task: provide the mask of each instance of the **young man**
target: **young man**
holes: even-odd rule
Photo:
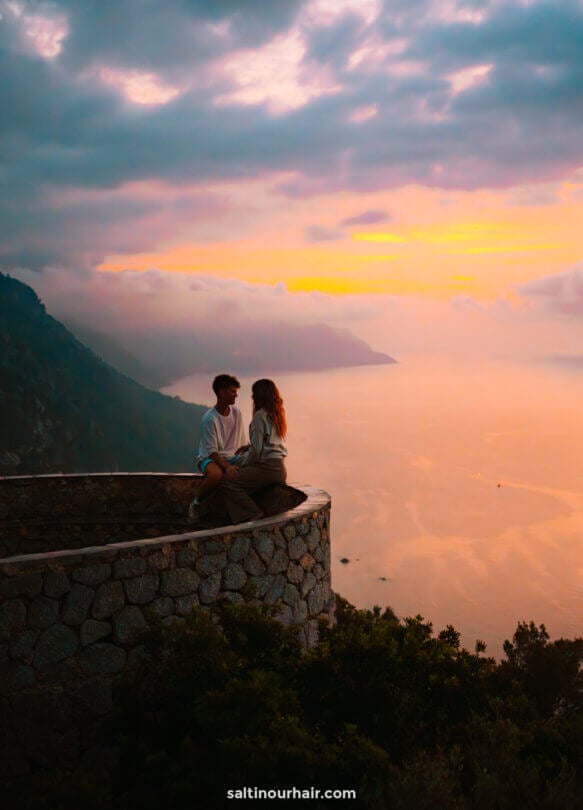
[[[204,478],[197,496],[190,505],[188,515],[189,521],[194,522],[199,518],[199,506],[219,484],[224,476],[230,481],[236,481],[239,475],[237,466],[241,459],[241,454],[247,450],[241,412],[234,404],[238,395],[240,384],[236,378],[227,374],[220,374],[214,380],[212,386],[217,400],[215,405],[204,413],[201,423],[201,432],[197,462]]]

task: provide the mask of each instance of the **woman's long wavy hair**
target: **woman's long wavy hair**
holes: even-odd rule
[[[285,409],[281,396],[277,387],[273,381],[269,379],[259,379],[252,385],[253,405],[253,414],[262,407],[267,413],[269,418],[278,434],[284,439],[287,433],[287,425]]]

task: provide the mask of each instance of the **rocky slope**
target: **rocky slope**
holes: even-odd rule
[[[202,407],[186,403],[148,389],[116,371],[83,345],[59,322],[50,316],[32,288],[0,273],[0,476],[35,473],[125,470],[192,471]]]

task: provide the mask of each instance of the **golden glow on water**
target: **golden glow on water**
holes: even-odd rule
[[[583,635],[583,471],[580,460],[583,447],[583,376],[539,367],[458,365],[413,359],[398,365],[276,376],[287,406],[290,426],[288,471],[290,478],[326,489],[333,498],[333,588],[359,606],[391,605],[400,616],[422,613],[439,630],[450,622],[460,630],[467,647],[480,637],[487,641],[489,653],[500,655],[502,640],[511,636],[519,619],[546,623],[552,637]],[[207,377],[192,377],[167,390],[191,401],[211,401]],[[251,379],[242,377],[241,405],[250,416],[248,397]],[[340,563],[342,556],[351,560],[346,566]]]

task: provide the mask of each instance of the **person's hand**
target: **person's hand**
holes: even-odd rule
[[[246,444],[236,450],[236,455],[238,455],[244,453],[250,448],[250,444]]]
[[[234,465],[228,465],[224,470],[225,475],[229,481],[236,481],[239,476],[239,472],[238,468]]]

